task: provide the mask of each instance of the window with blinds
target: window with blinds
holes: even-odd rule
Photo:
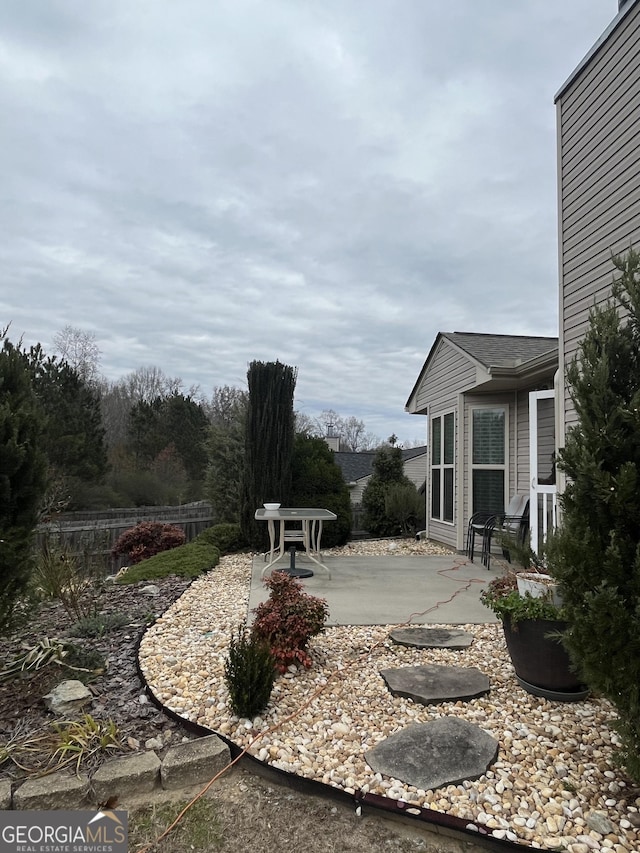
[[[431,519],[452,523],[454,519],[455,423],[455,416],[453,412],[431,418]]]
[[[504,512],[507,470],[507,411],[505,407],[493,407],[481,408],[472,408],[471,427],[472,431],[471,446],[472,513],[481,510],[497,513]]]

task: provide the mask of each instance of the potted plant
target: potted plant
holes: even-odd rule
[[[535,598],[541,597],[551,601],[559,609],[562,605],[562,598],[559,592],[556,579],[549,573],[545,553],[535,554],[526,543],[518,555],[518,559],[525,568],[517,572],[516,576],[517,588],[520,595],[524,596],[528,593]]]
[[[511,571],[506,575],[494,578],[482,592],[480,596],[482,603],[494,612],[501,621],[509,654],[519,683],[528,693],[559,701],[577,701],[589,694],[571,667],[569,657],[562,643],[562,637],[569,625],[563,617],[562,609],[553,599],[553,589],[548,589],[543,594],[533,595],[529,592],[519,593],[517,574]]]

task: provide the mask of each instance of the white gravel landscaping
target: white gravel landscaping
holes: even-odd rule
[[[392,625],[332,627],[310,644],[313,668],[288,672],[277,679],[268,709],[255,720],[240,720],[231,714],[222,669],[231,634],[246,615],[252,560],[251,555],[225,556],[213,571],[196,580],[175,604],[147,631],[140,646],[140,664],[146,680],[158,699],[172,711],[221,733],[256,756],[280,768],[349,791],[372,792],[483,824],[496,836],[543,849],[563,848],[575,853],[594,851],[640,853],[640,792],[613,763],[616,737],[609,724],[615,715],[609,702],[599,699],[573,703],[558,703],[531,696],[518,686],[506,649],[500,624],[458,626],[475,635],[469,650],[420,650],[394,644],[387,638]],[[366,750],[411,723],[430,721],[452,714],[480,726],[500,742],[498,759],[480,779],[425,792],[373,772],[365,760]],[[427,663],[477,667],[491,678],[491,693],[476,699],[425,706],[390,695],[378,670]],[[428,542],[402,542],[392,553],[441,554],[446,551]],[[348,555],[388,554],[388,545],[367,541],[348,546]]]

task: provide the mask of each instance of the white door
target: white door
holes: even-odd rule
[[[557,521],[557,490],[555,479],[555,390],[534,391],[529,393],[529,443],[530,465],[530,544],[533,551],[537,553],[542,545],[549,531],[555,528]]]

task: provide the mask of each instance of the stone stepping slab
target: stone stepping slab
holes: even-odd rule
[[[488,677],[475,667],[454,667],[435,665],[421,665],[380,670],[380,674],[385,681],[392,695],[411,699],[416,702],[427,705],[452,700],[469,700],[485,694],[490,691],[490,682]]]
[[[499,742],[477,726],[455,717],[445,717],[432,722],[411,725],[382,741],[365,754],[365,759],[373,771],[399,780],[420,789],[428,790],[479,778],[498,757]]]
[[[459,629],[429,628],[419,626],[406,628],[400,628],[392,630],[389,635],[390,639],[397,644],[411,647],[424,648],[464,649],[470,646],[474,638],[472,634]]]

